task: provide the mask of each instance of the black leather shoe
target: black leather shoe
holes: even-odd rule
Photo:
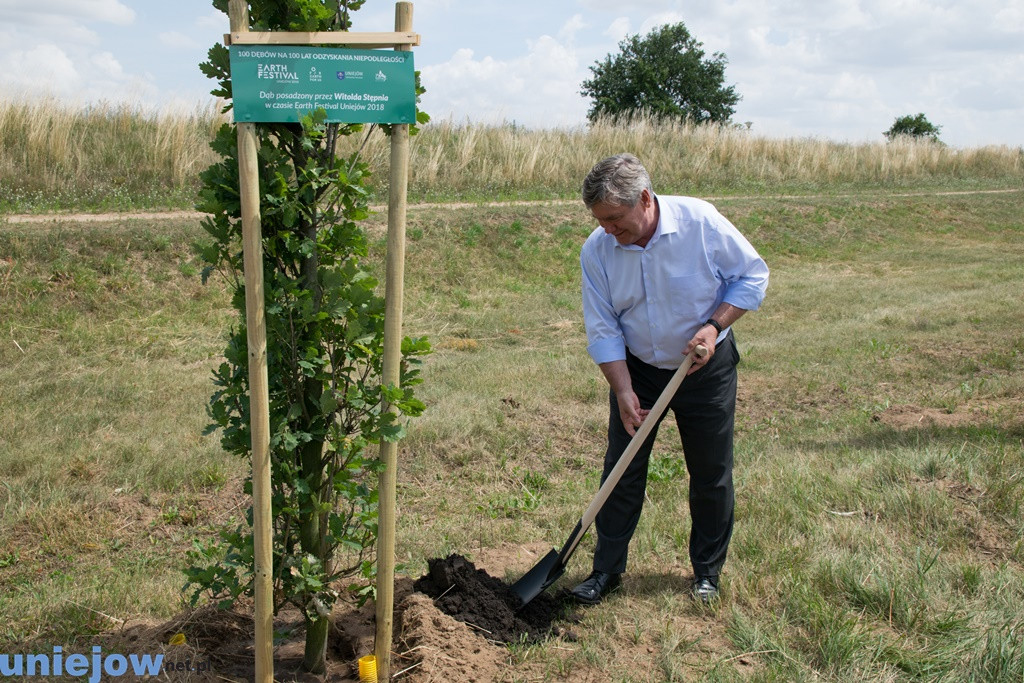
[[[719,592],[717,582],[717,577],[703,576],[699,576],[695,578],[692,589],[692,594],[695,600],[705,604],[709,604],[719,598]]]
[[[577,602],[588,605],[595,605],[601,602],[603,597],[621,585],[621,575],[594,570],[587,579],[571,590],[570,594]]]

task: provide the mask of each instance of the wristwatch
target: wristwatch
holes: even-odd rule
[[[719,334],[722,333],[723,329],[722,325],[718,323],[715,319],[710,318],[702,325],[704,326],[711,325],[716,329]]]

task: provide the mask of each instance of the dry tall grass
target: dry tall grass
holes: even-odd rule
[[[915,140],[851,144],[818,139],[772,139],[741,128],[666,122],[641,117],[627,123],[602,122],[589,127],[537,130],[514,125],[492,125],[438,121],[426,125],[412,141],[410,192],[412,200],[575,198],[581,179],[597,159],[626,150],[641,156],[656,179],[658,191],[702,194],[840,192],[909,186],[935,188],[1020,187],[1024,168],[1024,148],[1001,146],[961,149]],[[124,208],[192,205],[199,183],[197,174],[215,159],[207,144],[225,117],[214,102],[190,111],[150,115],[133,106],[102,104],[79,110],[51,98],[32,101],[0,101],[0,210],[43,210],[57,208]],[[373,172],[377,200],[386,196],[389,156],[389,142],[377,127],[345,141],[342,151],[349,154],[365,142],[363,153]]]
[[[627,124],[605,121],[586,128],[532,130],[512,125],[490,126],[449,121],[432,122],[413,138],[410,187],[426,196],[482,196],[493,194],[545,197],[574,195],[583,176],[599,158],[627,150],[642,158],[663,191],[734,191],[871,188],[932,183],[945,186],[991,184],[1019,186],[1024,166],[1024,149],[1000,146],[960,149],[912,139],[853,144],[819,139],[778,139],[763,137],[745,129],[726,126],[709,126],[638,118]],[[377,175],[387,175],[387,138],[376,133],[370,137],[364,151]]]
[[[214,103],[188,111],[148,113],[132,105],[101,103],[78,109],[52,98],[31,99],[0,102],[0,206],[51,208],[66,208],[76,206],[119,208],[172,202],[183,194],[190,203],[197,186],[197,174],[215,159],[208,142],[223,119]]]

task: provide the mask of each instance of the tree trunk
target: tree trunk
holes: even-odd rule
[[[307,481],[315,504],[312,513],[300,519],[300,537],[303,550],[315,556],[329,574],[330,559],[325,538],[325,519],[318,509],[321,502],[331,499],[323,457],[324,444],[322,440],[314,440],[304,445],[301,451],[302,474]],[[324,673],[326,666],[326,648],[329,625],[328,616],[306,606],[306,625],[307,629],[304,656],[304,666],[310,673]],[[319,258],[315,249],[301,264],[302,284],[312,295],[315,310],[319,311],[322,299],[322,291],[319,285]],[[317,415],[319,402],[323,391],[323,384],[318,379],[310,379],[305,382],[305,399],[309,405],[309,415]],[[301,228],[304,237],[315,242],[317,237],[316,220],[302,223]],[[298,161],[305,164],[307,159],[303,158]],[[310,619],[309,613],[317,615]]]
[[[326,649],[330,623],[328,617],[320,617],[311,621],[307,618],[307,628],[303,666],[310,673],[319,674],[326,673]]]
[[[325,567],[329,561],[325,556],[324,530],[321,526],[321,515],[317,509],[323,498],[325,472],[322,459],[323,441],[316,440],[304,445],[301,451],[302,472],[311,490],[313,509],[299,518],[299,533],[302,550],[317,557]],[[329,623],[327,615],[323,615],[307,604],[306,613],[306,635],[304,659],[304,668],[312,673],[323,673],[326,665],[325,657]],[[311,619],[310,613],[317,615]]]

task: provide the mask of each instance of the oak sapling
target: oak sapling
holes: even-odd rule
[[[382,467],[369,446],[402,438],[404,418],[420,415],[425,407],[414,395],[421,357],[431,350],[426,339],[403,339],[399,385],[382,384],[384,302],[377,281],[363,263],[368,253],[367,237],[358,222],[368,217],[367,166],[356,153],[345,159],[335,154],[339,137],[362,132],[363,125],[327,123],[323,109],[308,114],[298,124],[257,124],[270,404],[274,581],[275,609],[289,602],[303,611],[306,619],[305,667],[311,672],[324,672],[329,613],[340,591],[351,591],[363,600],[373,594],[373,553],[377,532],[377,478]],[[246,338],[236,131],[233,125],[224,124],[211,145],[222,159],[204,172],[198,208],[209,215],[202,224],[212,240],[202,248],[204,279],[219,271],[228,281],[239,316],[225,351],[225,361],[212,373],[216,390],[209,403],[210,432],[219,430],[225,450],[251,458]],[[251,507],[245,523],[221,530],[218,541],[195,545],[187,575],[194,603],[206,593],[225,607],[252,589],[253,540]],[[318,0],[270,0],[251,4],[251,25],[262,30],[319,31],[349,29],[349,13],[363,1],[323,3]],[[231,97],[228,50],[217,44],[202,70],[221,84],[215,94]],[[397,409],[397,414],[383,409],[387,403]],[[226,11],[226,0],[213,3]]]

